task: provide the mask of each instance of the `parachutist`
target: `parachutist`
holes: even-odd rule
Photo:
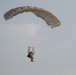
[[[33,62],[34,57],[33,56],[35,52],[33,47],[28,47],[28,53],[27,57],[31,59],[31,62]],[[32,48],[32,51],[30,51],[30,48]]]

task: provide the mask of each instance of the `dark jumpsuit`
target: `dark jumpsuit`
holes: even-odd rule
[[[33,58],[34,53],[33,49],[32,51],[28,51],[28,53],[27,58],[28,56],[31,60],[32,63],[34,58],[34,56]]]

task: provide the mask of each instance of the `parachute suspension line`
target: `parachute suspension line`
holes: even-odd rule
[[[30,52],[30,47],[28,45],[28,52]]]

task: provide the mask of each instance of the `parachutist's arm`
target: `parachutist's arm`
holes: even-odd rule
[[[34,48],[31,50],[34,51]]]
[[[32,51],[33,55],[35,54],[35,51]]]
[[[34,50],[34,46],[32,49],[33,56],[35,52]]]
[[[30,51],[30,47],[28,45],[28,54]]]

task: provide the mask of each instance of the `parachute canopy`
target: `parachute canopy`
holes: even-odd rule
[[[40,8],[33,6],[24,6],[20,7],[14,8],[5,13],[4,16],[5,20],[11,19],[13,17],[20,13],[27,12],[31,12],[36,15],[36,16],[41,18],[46,22],[49,27],[50,25],[52,29],[53,28],[59,26],[60,26],[61,23],[60,22],[57,18],[58,17],[56,17],[51,13],[48,11],[41,8]]]

